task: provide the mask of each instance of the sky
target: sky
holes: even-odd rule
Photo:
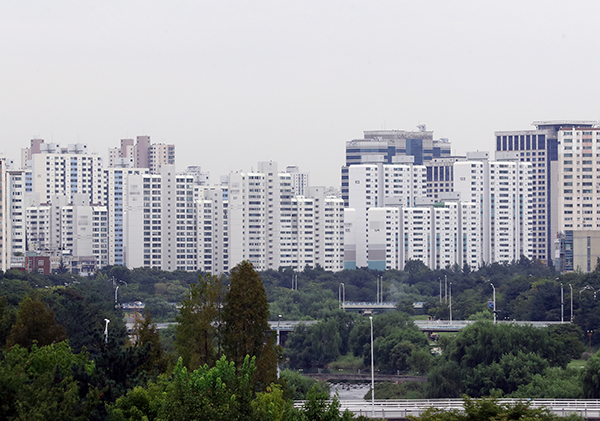
[[[250,171],[260,161],[276,161],[281,169],[293,164],[310,173],[310,184],[339,186],[346,141],[363,137],[363,131],[384,129],[415,130],[422,123],[438,137],[450,139],[454,155],[473,150],[494,150],[494,130],[531,130],[531,121],[565,119],[600,120],[600,72],[600,2],[590,1],[336,1],[292,1],[74,0],[3,0],[0,6],[0,153],[20,163],[20,152],[33,137],[60,144],[86,143],[91,150],[107,157],[107,148],[118,146],[121,139],[149,135],[153,143],[175,143],[178,172],[193,164],[211,173],[213,180],[232,171]]]

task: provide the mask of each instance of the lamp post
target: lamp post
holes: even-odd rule
[[[119,307],[118,306],[118,292],[119,286],[116,286],[115,291],[115,308]]]
[[[105,319],[105,328],[104,332],[105,338],[105,344],[107,344],[108,340],[108,325],[110,322],[110,320],[109,319]]]
[[[490,281],[490,284],[493,289],[493,308],[494,320],[494,324],[496,324],[497,313],[496,312],[496,293],[495,286]]]
[[[281,314],[278,315],[277,334],[277,345],[279,348],[280,344],[280,323],[282,316]],[[280,365],[278,360],[277,367],[277,377],[279,380],[280,376]]]
[[[440,305],[442,302],[442,285],[441,278],[438,278],[439,282],[439,289],[440,301]]]
[[[345,304],[345,285],[344,283],[340,283],[338,290],[339,306],[340,309],[344,309],[345,307],[344,302]]]
[[[374,351],[373,330],[373,317],[371,316],[368,318],[370,319],[371,335],[371,387],[372,413],[372,417],[374,417],[374,363]]]
[[[573,289],[572,284],[569,284],[570,290],[570,318],[571,324],[573,321]]]
[[[447,275],[445,275],[445,300],[447,304],[448,301],[448,286]]]
[[[560,284],[561,288],[561,323],[564,323],[564,296],[563,285],[562,283]]]
[[[452,292],[451,288],[452,286],[452,282],[450,282],[449,295],[449,311],[450,319],[449,317],[451,324],[452,322]]]
[[[588,330],[587,332],[589,339],[589,351],[590,357],[592,353],[591,348],[591,339],[593,332],[593,330]]]

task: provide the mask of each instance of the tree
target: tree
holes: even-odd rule
[[[150,383],[147,388],[139,387],[129,390],[127,394],[119,398],[114,405],[109,406],[109,419],[122,421],[127,420],[149,420],[182,421],[202,419],[208,421],[230,421],[255,420],[251,404],[253,395],[251,380],[252,374],[255,370],[253,359],[246,358],[241,366],[237,368],[223,357],[210,369],[207,364],[189,373],[180,359],[170,376],[160,376],[156,383]]]
[[[84,388],[73,378],[72,369],[77,366],[89,374],[93,371],[94,365],[86,353],[75,354],[66,342],[39,347],[35,343],[29,349],[14,345],[0,361],[0,420],[25,419],[58,419],[81,420],[91,419],[91,413],[101,403],[98,399],[100,392],[95,388]]]
[[[8,308],[7,300],[6,296],[0,298],[0,349],[4,348],[12,328],[16,321],[16,310]]]
[[[27,298],[20,303],[16,321],[7,340],[8,345],[12,346],[16,344],[29,349],[35,341],[41,346],[57,343],[67,339],[67,336],[64,329],[56,323],[54,312],[52,309],[48,310],[45,303],[37,299]]]
[[[190,285],[187,297],[182,301],[179,314],[176,318],[178,322],[175,346],[185,366],[191,369],[195,369],[205,364],[213,365],[220,354],[220,348],[219,343],[220,339],[219,330],[220,326],[219,315],[222,297],[222,282],[215,276],[208,275],[199,278],[198,282]]]
[[[581,420],[581,416],[572,414],[565,417],[551,414],[547,408],[532,408],[529,402],[525,401],[520,401],[514,404],[503,404],[494,399],[472,399],[468,397],[464,397],[464,411],[460,411],[456,409],[448,410],[431,407],[424,412],[418,417],[410,417],[415,421],[478,421],[499,420],[510,421],[514,420],[525,421],[550,421]]]
[[[136,320],[135,326],[135,330],[137,338],[135,346],[139,348],[150,346],[148,360],[140,367],[150,373],[157,375],[164,372],[167,368],[168,364],[168,359],[163,349],[161,342],[160,335],[156,326],[157,325],[153,323],[151,314],[149,312],[145,312],[144,317]]]
[[[273,332],[268,323],[269,315],[268,303],[264,287],[259,275],[249,261],[243,261],[231,270],[230,287],[225,297],[225,305],[223,309],[223,320],[224,324],[223,337],[223,345],[225,353],[237,366],[241,366],[246,356],[256,357],[257,372],[254,379],[262,390],[276,379],[277,358],[274,348]]]
[[[585,399],[596,399],[600,398],[600,353],[596,353],[590,357],[586,364],[584,371],[582,375],[583,391],[583,395]]]

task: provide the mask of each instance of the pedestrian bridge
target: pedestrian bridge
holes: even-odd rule
[[[371,401],[361,400],[340,400],[340,411],[348,410],[356,415],[362,415],[370,418],[392,420],[404,420],[411,416],[418,416],[426,410],[432,407],[444,410],[464,410],[462,399],[433,399],[429,400],[375,400],[373,406]],[[588,420],[600,420],[600,400],[567,400],[545,399],[534,399],[529,401],[530,407],[535,408],[546,407],[554,414],[563,417],[571,414],[577,414]],[[513,405],[522,400],[516,399],[499,399],[497,403]],[[302,407],[305,401],[295,401],[295,407]]]

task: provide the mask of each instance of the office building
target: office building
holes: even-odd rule
[[[389,130],[365,131],[363,139],[357,139],[346,142],[346,164],[342,168],[342,196],[346,206],[349,206],[349,191],[348,168],[353,165],[376,163],[394,164],[405,163],[412,163],[418,165],[423,165],[435,158],[450,157],[451,151],[451,145],[447,139],[433,140],[433,131],[427,131],[425,126],[419,126],[419,131]]]

